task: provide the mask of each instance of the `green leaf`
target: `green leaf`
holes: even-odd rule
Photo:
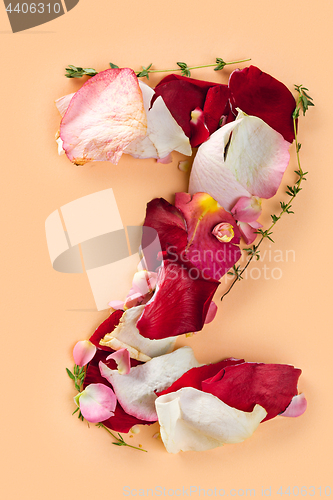
[[[183,62],[177,62],[177,65],[182,69],[181,74],[184,76],[190,77],[191,75],[190,71],[187,64]]]
[[[77,407],[72,414],[73,415],[80,410],[80,409],[81,408]]]
[[[117,69],[120,67],[110,62],[109,64],[112,69]]]
[[[66,369],[67,373],[69,377],[73,380],[75,380],[75,377],[71,371],[67,368]]]
[[[226,65],[225,61],[221,58],[216,58],[216,61],[217,65],[214,69],[214,71],[217,71],[222,70],[225,66]]]

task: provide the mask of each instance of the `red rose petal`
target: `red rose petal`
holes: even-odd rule
[[[186,263],[181,263],[179,258],[175,255],[177,261],[166,260],[157,281],[157,290],[154,295],[152,300],[147,304],[141,317],[137,323],[137,327],[141,335],[150,339],[159,339],[179,335],[190,332],[198,331],[202,329],[210,304],[219,282],[215,280],[209,280],[201,278],[199,269]]]
[[[191,369],[183,375],[167,389],[158,393],[158,396],[170,393],[175,392],[184,387],[192,387],[199,390],[202,390],[202,382],[207,379],[213,377],[217,373],[227,366],[243,363],[244,359],[228,358],[217,363],[212,364],[204,365],[200,367]]]
[[[99,326],[89,340],[98,348],[107,351],[112,351],[112,349],[106,346],[101,346],[99,343],[102,338],[108,333],[112,332],[118,324],[124,312],[123,310],[116,310],[103,322]]]
[[[205,123],[209,130],[210,134],[214,132],[219,128],[221,119],[224,117],[228,117],[231,113],[229,101],[229,90],[227,85],[216,85],[208,90],[203,110],[204,113]]]
[[[235,70],[231,75],[229,80],[230,98],[231,103],[234,114],[237,114],[236,108],[240,108],[246,114],[258,117],[283,136],[285,140],[291,143],[295,139],[292,115],[296,105],[294,97],[285,85],[268,74],[263,72],[255,66],[251,66],[242,70]]]
[[[267,412],[266,420],[271,419],[286,409],[292,399],[297,393],[297,381],[302,371],[289,365],[254,363],[244,363],[233,366],[230,366],[225,368],[219,373],[212,378],[202,382],[202,391],[211,393],[230,406],[243,411],[249,412],[253,410],[255,403],[261,405]]]

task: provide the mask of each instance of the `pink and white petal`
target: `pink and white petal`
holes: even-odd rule
[[[214,448],[224,444],[239,443],[251,436],[266,415],[266,411],[260,405],[256,405],[252,411],[248,413],[238,410],[227,405],[214,396],[191,387],[185,387],[175,392],[158,397],[155,402],[156,409],[160,426],[161,437],[166,448],[169,453],[177,453],[181,451],[202,451]]]
[[[217,313],[218,308],[214,301],[210,301],[212,302],[210,303],[206,318],[205,319],[205,324],[207,324],[213,321]]]
[[[117,365],[118,372],[122,375],[123,374],[128,374],[130,371],[131,366],[130,363],[130,357],[129,352],[128,350],[124,348],[117,351],[113,353],[106,358],[106,360],[114,359],[116,361]]]
[[[283,413],[280,413],[281,416],[288,417],[297,417],[301,415],[306,411],[307,407],[307,401],[303,393],[302,393],[293,397],[290,403],[286,409]]]
[[[95,345],[88,340],[84,340],[76,343],[73,350],[73,355],[75,364],[82,367],[86,365],[93,358],[95,354],[97,349],[96,349]]]
[[[151,340],[141,335],[136,325],[137,321],[141,316],[145,308],[145,304],[139,306],[133,307],[125,311],[118,325],[111,333],[107,333],[100,343],[103,346],[107,346],[115,350],[118,350],[124,348],[128,349],[131,358],[141,361],[147,361],[155,357],[160,356],[169,352],[173,349],[176,339],[173,337],[164,338],[159,340]]]
[[[290,156],[289,151],[290,143],[285,140],[281,135],[270,127],[262,119],[252,116],[247,116],[240,109],[235,123],[239,122],[239,126],[234,128],[231,138],[225,165],[240,184],[254,196],[265,198],[270,198],[275,194],[281,182],[283,174],[289,162]]]
[[[112,385],[118,400],[125,412],[138,418],[149,421],[157,421],[157,416],[155,406],[156,395],[155,392],[159,392],[168,387],[190,369],[199,365],[191,348],[187,347],[183,347],[171,353],[157,357],[141,365],[131,368],[129,375],[121,375],[115,370],[111,370],[101,361],[99,365],[101,374]]]
[[[190,177],[189,190],[190,195],[200,192],[207,193],[215,199],[225,210],[230,211],[240,197],[251,197],[250,192],[240,184],[232,171],[225,165],[225,155],[228,160],[228,150],[227,146],[239,125],[241,121],[235,121],[225,125],[212,134],[208,140],[199,147],[193,163]]]
[[[90,422],[95,423],[103,421],[113,416],[115,408],[116,408],[117,400],[115,395],[111,388],[103,384],[91,384],[86,387],[84,391],[77,395],[74,399],[76,403],[80,408],[80,410],[84,418]]]
[[[117,164],[126,146],[132,141],[145,136],[147,129],[147,119],[143,104],[142,94],[135,74],[131,69],[125,68],[123,69],[110,69],[99,73],[86,82],[70,101],[69,106],[61,122],[60,135],[63,141],[63,147],[68,157],[73,163],[81,165],[89,161],[110,161]]]
[[[63,117],[67,110],[70,102],[73,97],[75,94],[76,93],[73,93],[66,95],[56,100],[55,103],[58,110],[62,117]]]
[[[234,206],[231,210],[231,212],[235,219],[238,221],[250,223],[257,220],[261,214],[262,210],[262,199],[256,196],[250,197],[241,197]]]

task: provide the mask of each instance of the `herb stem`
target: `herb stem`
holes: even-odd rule
[[[124,438],[119,439],[116,435],[102,423],[98,423],[97,426],[106,430],[118,443],[112,443],[114,444],[122,446],[126,446],[140,451],[147,452],[145,449],[128,444],[122,439]]]
[[[149,69],[149,73],[160,73],[169,72],[182,71],[182,70],[183,69],[181,67],[170,69],[166,69],[158,70],[160,69],[153,70]],[[228,65],[237,64],[250,61],[252,59],[250,58],[246,59],[236,61],[226,62],[225,61],[224,65]],[[201,65],[190,67],[187,68],[190,70],[203,68],[216,66],[216,63],[213,64]]]
[[[221,300],[229,293],[234,286],[237,281],[239,281],[253,259],[255,255],[259,255],[256,252],[264,239],[268,237],[270,239],[269,235],[274,226],[284,213],[292,213],[290,210],[292,202],[298,193],[301,189],[300,185],[301,185],[302,180],[306,180],[304,176],[307,174],[303,172],[301,166],[299,152],[300,146],[297,139],[296,120],[295,116],[293,116],[293,123],[295,139],[295,143],[297,160],[299,170],[294,172],[297,172],[298,178],[293,188],[288,188],[288,192],[290,196],[288,203],[281,203],[281,210],[278,216],[275,216],[272,223],[268,229],[264,231],[258,232],[262,235],[257,245],[254,245],[250,256],[246,264],[242,270],[237,272],[235,278],[226,292],[222,295]]]

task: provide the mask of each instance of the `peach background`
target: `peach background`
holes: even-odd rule
[[[2,47],[1,82],[3,109],[1,117],[2,129],[2,284],[1,397],[2,405],[1,448],[1,487],[4,499],[27,500],[89,498],[122,499],[124,485],[132,489],[163,487],[168,489],[194,486],[230,490],[253,488],[260,497],[262,488],[271,487],[271,498],[281,498],[275,493],[280,486],[313,486],[317,488],[332,487],[332,274],[329,258],[333,244],[331,214],[333,177],[330,144],[333,132],[331,110],[332,63],[332,7],[327,0],[297,2],[260,0],[231,2],[217,0],[153,2],[82,0],[71,12],[43,26],[13,35],[3,6],[0,10],[0,39]],[[186,188],[186,175],[177,169],[177,161],[168,166],[124,157],[117,166],[102,163],[75,169],[65,157],[58,158],[54,141],[59,119],[53,100],[78,88],[82,82],[67,80],[63,75],[67,63],[105,69],[110,61],[137,69],[152,62],[157,68],[174,66],[177,59],[192,65],[213,62],[216,56],[229,60],[252,57],[252,63],[283,81],[292,90],[294,82],[307,85],[316,105],[300,123],[302,166],[310,175],[294,205],[295,214],[282,218],[274,232],[275,244],[262,250],[295,250],[295,262],[254,264],[256,268],[281,266],[282,279],[242,280],[220,306],[217,319],[194,338],[178,342],[192,346],[201,362],[215,361],[226,356],[244,357],[249,361],[290,363],[303,369],[298,389],[306,394],[310,407],[300,419],[277,419],[261,425],[249,441],[206,452],[168,455],[160,441],[152,438],[158,425],[145,429],[127,441],[144,445],[148,454],[113,446],[106,432],[72,418],[74,389],[64,370],[72,365],[71,349],[77,340],[87,338],[107,313],[96,312],[86,276],[55,273],[50,264],[43,225],[48,215],[63,204],[90,193],[112,186],[125,224],[137,224],[143,220],[146,202],[157,195],[172,199],[172,192]],[[199,70],[192,76],[226,82],[232,67],[221,73]],[[276,209],[281,196],[270,202],[270,210]],[[295,166],[294,158],[289,169],[290,180]]]

